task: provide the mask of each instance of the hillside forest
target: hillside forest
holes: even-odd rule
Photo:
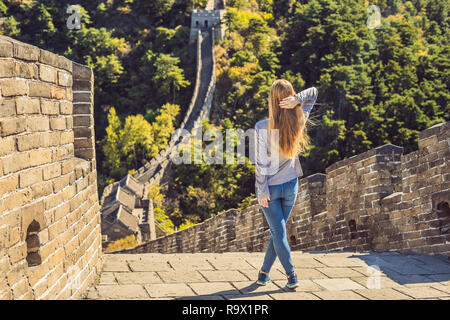
[[[438,123],[450,120],[450,59],[448,2],[440,0],[403,1],[399,0],[228,0],[224,22],[227,29],[224,39],[216,41],[214,48],[216,63],[216,86],[211,119],[203,122],[203,129],[250,129],[258,121],[268,117],[268,94],[274,80],[281,78],[289,80],[297,92],[314,85],[319,91],[319,97],[306,126],[312,146],[299,156],[305,176],[320,172],[335,162],[388,143],[404,147],[404,154],[417,149],[418,132]],[[95,125],[99,194],[107,184],[116,181],[150,161],[168,142],[174,129],[179,126],[189,104],[195,84],[195,45],[189,44],[190,20],[192,9],[205,7],[207,0],[70,0],[0,0],[0,34],[47,49],[93,68],[95,77]],[[169,232],[200,222],[227,209],[245,207],[254,197],[254,167],[247,158],[246,164],[184,164],[172,166],[170,178],[166,184],[152,186],[150,193],[155,205],[155,217],[162,228]],[[80,29],[70,29],[67,25],[69,5],[76,6],[81,14]],[[370,4],[379,7],[380,18],[377,27],[372,26]]]

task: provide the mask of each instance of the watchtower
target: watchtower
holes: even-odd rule
[[[226,10],[222,9],[215,9],[211,10],[203,9],[194,9],[191,16],[190,42],[196,41],[198,30],[211,30],[212,27],[214,27],[214,35],[215,39],[223,39],[225,31],[225,25],[222,21]]]

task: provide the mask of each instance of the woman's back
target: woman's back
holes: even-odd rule
[[[255,173],[256,179],[255,183],[258,190],[257,198],[269,197],[268,185],[274,185],[281,184],[294,178],[303,176],[301,165],[297,155],[292,158],[288,158],[283,155],[278,145],[268,138],[269,119],[265,119],[257,122],[255,126],[256,132],[256,164]],[[312,87],[302,91],[294,96],[299,100],[301,108],[302,107],[306,122],[310,112],[316,101],[318,93],[316,87]],[[277,141],[277,135],[275,134],[275,141]]]

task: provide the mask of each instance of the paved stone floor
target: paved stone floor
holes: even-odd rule
[[[298,252],[292,252],[293,262],[299,277],[299,287],[294,291],[285,287],[286,279],[280,261],[276,261],[270,273],[271,281],[267,286],[259,287],[254,283],[263,259],[263,253],[239,253],[151,254],[105,254],[102,274],[98,285],[90,288],[86,295],[87,299],[197,299],[217,300],[240,299],[277,300],[360,299],[445,299],[450,300],[450,259],[440,255],[401,254],[393,252],[380,253],[370,252]]]

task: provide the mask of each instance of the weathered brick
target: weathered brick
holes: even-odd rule
[[[69,115],[71,115],[73,112],[73,106],[72,102],[66,101],[61,101],[60,104],[60,114]]]
[[[30,165],[33,166],[37,166],[48,163],[51,161],[51,150],[49,149],[41,149],[37,150],[32,150],[30,153]]]
[[[95,136],[94,135],[94,129],[93,127],[89,128],[85,127],[75,127],[74,130],[74,134],[76,138],[87,137]]]
[[[57,101],[54,101],[42,99],[41,102],[41,112],[46,115],[58,115],[59,113],[59,105]]]
[[[31,117],[27,119],[27,127],[29,131],[36,132],[48,131],[49,129],[49,118],[45,116],[39,116],[35,117]]]
[[[76,195],[76,186],[74,185],[72,185],[65,189],[65,190],[63,194],[63,200],[66,201],[70,200],[72,198]]]
[[[41,80],[47,82],[56,83],[57,81],[57,70],[52,67],[42,64],[40,64],[39,67],[39,76]]]
[[[18,58],[23,60],[36,61],[39,59],[40,51],[40,49],[34,46],[23,43],[16,41],[18,42],[14,42],[13,47],[13,53],[14,57]]]
[[[67,129],[73,129],[73,117],[67,117],[66,120],[66,125]]]
[[[52,164],[46,167],[44,167],[43,172],[44,180],[48,180],[52,179],[61,175],[61,164],[59,163],[54,163],[56,164]]]
[[[16,105],[17,114],[36,114],[40,113],[40,103],[39,99],[35,98],[31,98],[20,96],[22,97],[18,97],[15,99]]]
[[[16,77],[28,79],[37,79],[38,77],[38,68],[36,64],[32,63],[28,63],[16,60],[14,64],[14,76]]]
[[[50,121],[50,128],[53,130],[65,130],[66,128],[66,119],[61,117],[56,117],[58,118],[51,118]]]
[[[1,138],[0,141],[0,156],[4,156],[12,153],[16,150],[16,146],[14,137],[7,137],[5,138]]]
[[[11,263],[15,263],[25,258],[26,256],[26,245],[27,244],[23,243],[10,248],[9,247],[8,253]],[[13,291],[15,294],[15,290],[19,290],[18,289],[16,285],[14,288],[13,286]],[[19,297],[20,296],[18,292],[17,297]],[[16,297],[16,294],[13,295]]]
[[[0,59],[0,78],[6,78],[13,77],[14,75],[15,64],[13,59]],[[0,51],[1,49],[1,42],[0,44]]]
[[[92,104],[88,103],[75,103],[73,107],[73,113],[79,115],[88,115],[92,114]]]
[[[61,133],[61,144],[66,144],[73,143],[74,141],[74,135],[73,131],[66,131]]]
[[[91,91],[92,83],[90,80],[80,80],[76,81],[73,81],[73,87],[72,87],[74,91]]]
[[[56,146],[60,145],[60,133],[58,132],[45,132],[47,133],[42,133],[40,137],[40,142],[42,147]]]
[[[79,157],[83,159],[94,159],[95,157],[95,150],[93,149],[78,149],[76,150],[75,151],[75,156]]]
[[[18,227],[13,227],[15,228],[10,228],[9,239],[8,244],[7,242],[7,247],[10,247],[16,244],[20,241],[20,228]]]
[[[58,84],[61,86],[68,87],[72,85],[72,77],[70,74],[70,73],[63,71],[58,71]]]
[[[19,191],[12,193],[3,200],[3,209],[7,211],[7,210],[11,210],[19,208],[25,203],[27,203],[31,198],[31,191],[27,189],[26,190],[20,191]]]
[[[63,197],[61,193],[57,193],[59,194],[55,194],[45,199],[45,210],[49,210],[59,205],[63,202]]]
[[[73,145],[66,145],[68,146],[63,146],[58,148],[55,150],[53,150],[52,159],[54,161],[58,161],[70,158],[73,154],[74,148],[73,150]]]
[[[39,282],[32,288],[34,296],[35,299],[39,299],[48,289],[48,283],[44,282]]]
[[[25,119],[21,118],[14,118],[10,119],[6,119],[0,120],[0,132],[3,137],[23,132],[26,130],[26,123]]]
[[[71,87],[66,87],[65,90],[65,99],[71,101],[73,101],[73,91]]]
[[[63,175],[73,171],[74,169],[74,163],[73,159],[68,159],[70,160],[63,161],[61,164],[61,172]]]
[[[51,85],[43,83],[37,82],[30,82],[29,85],[29,96],[32,97],[39,97],[50,98],[52,97],[51,92]]]
[[[90,116],[80,116],[76,115],[75,117],[74,115],[74,126],[77,127],[88,127],[93,125],[93,117],[89,115]]]
[[[74,145],[76,149],[89,148],[94,148],[94,140],[91,136],[91,138],[85,138],[77,139],[74,141]]]
[[[0,117],[4,117],[13,116],[16,114],[16,107],[15,100],[13,99],[1,99],[0,102]]]
[[[56,67],[70,72],[71,74],[72,72],[72,61],[63,56],[58,55],[56,61]]]
[[[15,153],[8,157],[5,157],[2,162],[3,162],[3,170],[5,174],[14,173],[20,170],[25,169],[30,167],[30,158],[29,153],[25,152],[21,152],[23,153]]]
[[[40,49],[40,55],[39,62],[52,66],[56,66],[57,55],[51,52],[46,50]]]
[[[73,95],[73,102],[80,103],[92,103],[92,96],[90,93],[84,92],[74,92]]]
[[[44,183],[39,183],[32,186],[31,187],[32,191],[32,195],[33,199],[37,199],[41,197],[47,196],[53,193],[53,191],[52,182],[42,182]]]
[[[32,269],[28,269],[27,275],[28,279],[29,282],[32,287],[39,281],[43,278],[45,277],[45,276],[49,271],[48,266],[45,264],[44,264]]]
[[[22,135],[18,137],[17,138],[17,143],[18,151],[25,151],[37,148],[40,146],[41,142],[41,135],[43,135],[38,133],[34,133],[32,134]]]
[[[27,95],[29,92],[28,84],[26,80],[20,79],[2,79],[4,80],[0,80],[0,88],[2,96],[6,97],[11,96]]]
[[[5,39],[0,39],[0,57],[12,57],[13,55],[13,47],[12,43],[4,40]]]
[[[92,69],[88,67],[77,63],[73,63],[73,72],[72,74],[74,79],[79,80],[91,80],[92,74]]]
[[[13,191],[17,188],[18,184],[18,177],[16,174],[15,176],[11,176],[6,178],[0,179],[0,197],[9,192]]]
[[[66,99],[66,91],[65,89],[53,86],[51,86],[51,97],[54,99],[62,100]]]
[[[53,188],[54,192],[58,192],[64,188],[69,185],[70,181],[70,176],[68,175],[63,175],[53,180]]]
[[[19,176],[20,187],[23,188],[27,187],[37,183],[42,182],[42,168],[34,168],[36,169],[31,169],[20,173]]]
[[[65,231],[67,227],[67,222],[65,218],[62,218],[50,226],[49,227],[49,238],[50,240],[55,239],[57,235]]]
[[[87,188],[88,186],[88,179],[84,178],[85,179],[82,179],[78,182],[76,183],[77,193],[78,193]]]
[[[60,248],[51,256],[49,258],[49,264],[52,266],[56,265],[60,265],[63,261],[65,256],[65,250],[64,248]],[[55,277],[57,277],[56,275]],[[54,283],[53,281],[52,283]]]

